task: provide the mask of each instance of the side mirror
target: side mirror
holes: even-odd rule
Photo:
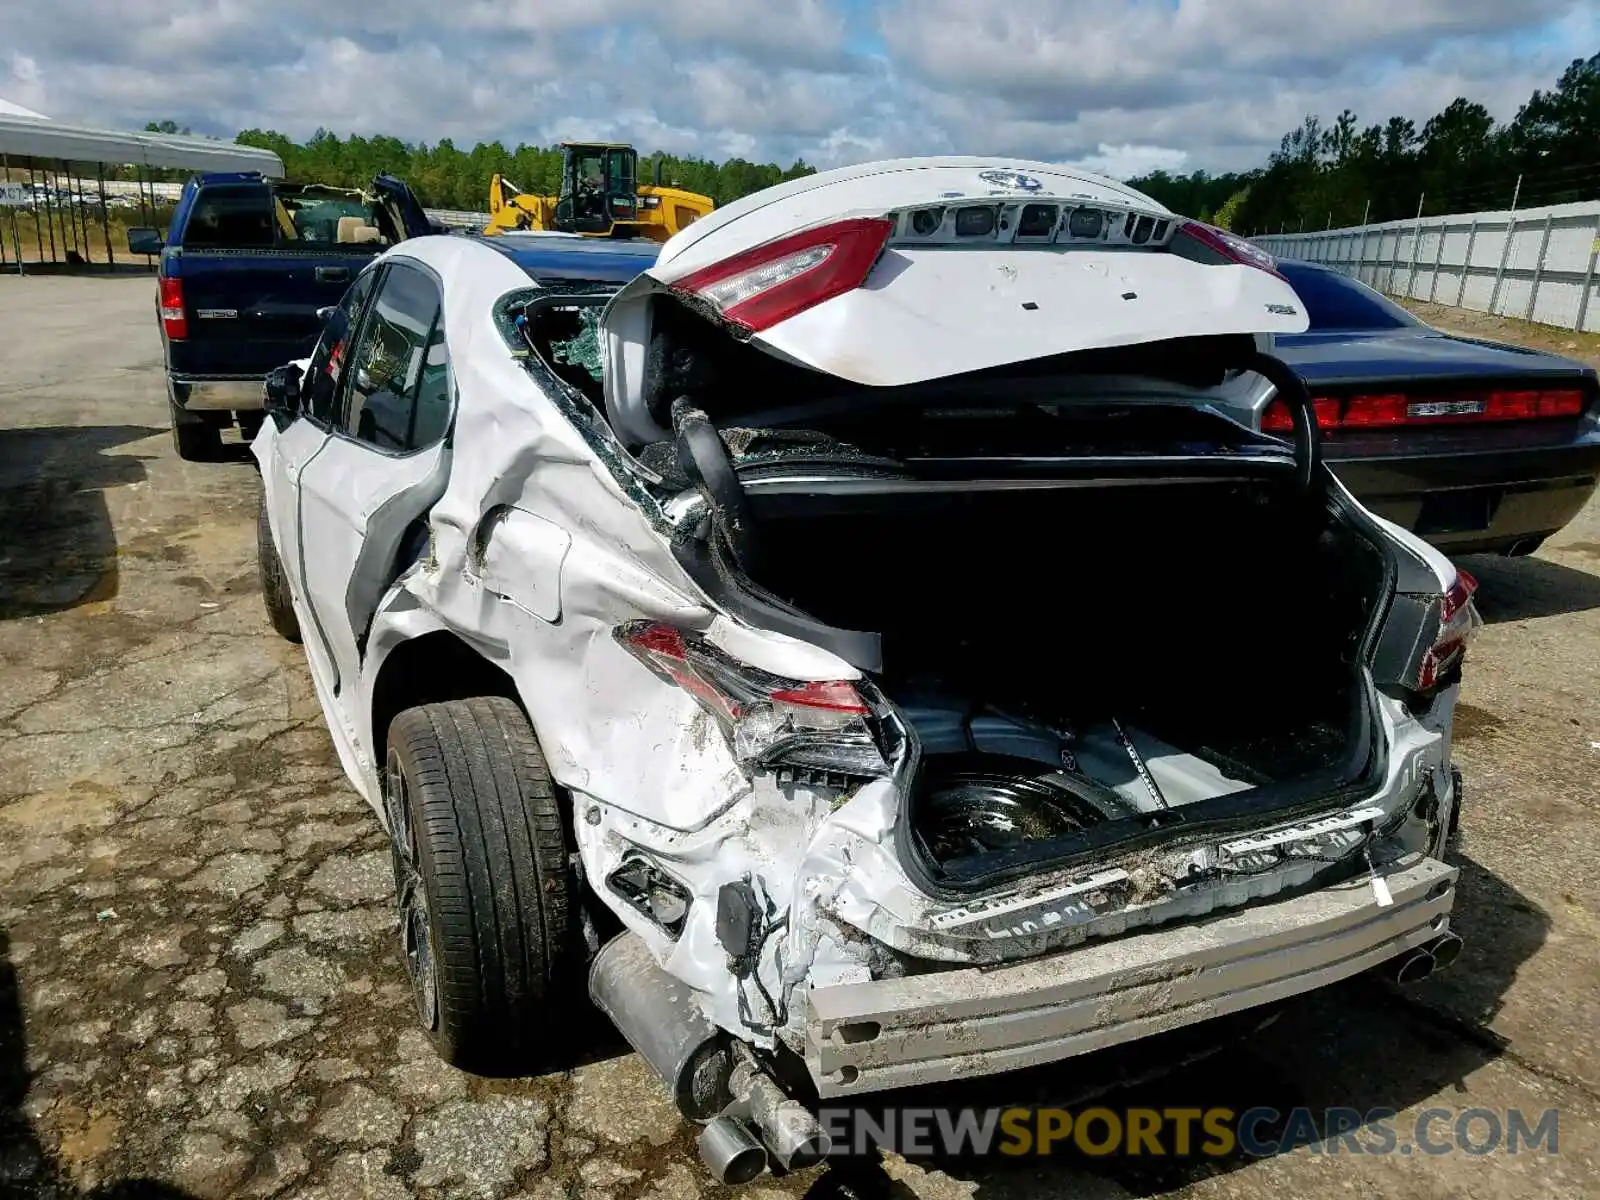
[[[263,409],[281,428],[298,413],[302,376],[301,368],[292,363],[274,369],[265,376],[263,387]]]
[[[319,325],[325,325],[329,319],[337,309],[337,306],[324,306],[317,309],[315,313],[315,317]]]
[[[131,254],[157,255],[161,253],[164,244],[159,230],[154,228],[130,228],[127,232],[128,249]]]

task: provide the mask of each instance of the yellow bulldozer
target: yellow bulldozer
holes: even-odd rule
[[[482,232],[492,235],[518,230],[554,230],[594,237],[639,237],[662,242],[716,207],[713,198],[661,184],[659,158],[654,183],[640,187],[637,181],[638,152],[630,145],[599,143],[562,143],[562,171],[559,196],[550,197],[523,192],[499,173],[491,179],[489,199],[490,220]]]

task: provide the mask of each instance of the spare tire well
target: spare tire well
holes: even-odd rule
[[[374,686],[372,708],[372,747],[380,762],[387,749],[389,726],[401,711],[417,706],[483,696],[500,696],[512,700],[527,715],[511,676],[454,633],[438,631],[405,642],[395,648],[384,661]]]

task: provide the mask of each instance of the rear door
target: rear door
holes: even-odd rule
[[[336,404],[349,344],[357,334],[379,272],[375,267],[358,277],[331,313],[302,380],[301,411],[280,429],[275,422],[263,429],[253,445],[261,470],[274,539],[293,592],[303,603],[305,596],[301,549],[299,489],[303,470],[324,447],[336,422]]]
[[[387,259],[359,333],[343,356],[330,435],[299,476],[298,520],[304,588],[331,685],[352,728],[360,727],[356,684],[371,616],[390,585],[426,549],[426,515],[443,490],[449,467],[447,435],[453,413],[453,391],[442,313],[442,289],[436,276],[410,259]]]

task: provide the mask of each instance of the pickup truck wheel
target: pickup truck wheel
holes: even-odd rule
[[[174,404],[170,406],[174,444],[179,457],[184,460],[208,462],[220,459],[222,447],[221,430],[219,426],[202,418],[198,418]]]
[[[576,891],[558,799],[535,735],[520,708],[504,697],[484,697],[413,707],[396,716],[389,729],[384,796],[400,912],[402,946],[422,1025],[440,1057],[453,1066],[489,1075],[516,1074],[530,1066],[571,998],[581,944],[575,929]]]
[[[301,643],[302,636],[281,560],[273,541],[264,497],[258,511],[257,533],[258,549],[258,574],[265,607],[271,623],[276,632],[292,643]]]

